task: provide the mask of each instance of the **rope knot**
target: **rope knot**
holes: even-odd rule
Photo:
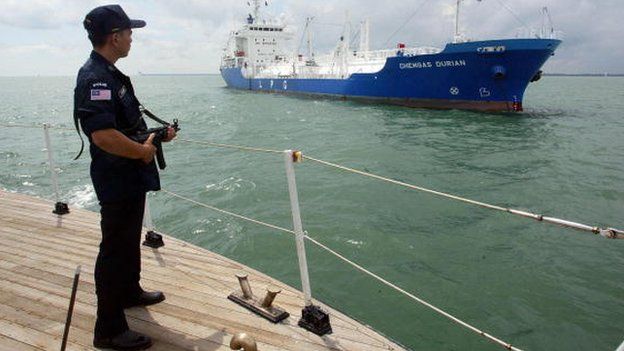
[[[611,228],[606,228],[608,229],[599,229],[599,234],[604,237],[610,239],[616,239],[618,236],[617,231]]]

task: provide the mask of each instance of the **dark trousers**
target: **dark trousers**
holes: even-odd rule
[[[97,297],[97,316],[94,334],[95,338],[106,338],[114,336],[128,329],[123,307],[125,303],[137,297],[142,291],[139,284],[141,267],[140,258],[140,243],[145,201],[144,195],[139,198],[126,201],[101,203],[101,223],[102,239],[94,271]]]

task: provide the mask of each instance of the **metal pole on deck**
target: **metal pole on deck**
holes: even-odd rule
[[[294,167],[293,165],[296,160],[296,153],[291,150],[284,151],[284,156],[290,199],[293,222],[294,229],[296,236],[296,243],[303,293],[304,291],[305,306],[309,306],[312,305],[311,296],[311,290],[308,271],[307,260],[305,251],[304,234],[301,219],[296,181]]]
[[[149,232],[154,230],[149,204],[149,201],[146,194],[146,196],[144,209],[144,213],[143,224]]]
[[[51,144],[50,140],[49,131],[50,126],[47,123],[43,124],[45,144],[47,152],[50,169],[52,184],[54,189],[56,202],[54,211],[52,212],[58,215],[63,215],[69,213],[69,209],[67,203],[60,202],[60,194],[56,170],[52,154]]]
[[[164,243],[162,234],[157,233],[154,229],[153,223],[152,221],[148,198],[146,193],[144,211],[143,225],[147,228],[147,232],[145,236],[145,240],[143,243],[143,245],[156,249],[161,247],[165,245]]]
[[[320,336],[331,333],[332,329],[330,324],[329,315],[318,306],[312,304],[311,290],[305,249],[304,240],[305,239],[301,219],[294,167],[294,163],[302,161],[302,153],[298,151],[286,150],[284,154],[285,165],[289,191],[294,230],[296,237],[296,242],[302,286],[304,294],[305,306],[302,311],[302,316],[298,323],[299,326]]]
[[[72,318],[73,311],[75,302],[77,289],[81,270],[80,264],[76,269],[72,287],[72,289],[68,311],[63,335],[61,347],[61,351],[64,351],[66,348],[67,341]]]

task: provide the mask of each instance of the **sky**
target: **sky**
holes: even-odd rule
[[[621,42],[621,16],[624,12],[624,0],[463,0],[460,25],[465,35],[473,40],[516,37],[540,30],[545,22],[541,10],[545,5],[549,10],[556,33],[564,42],[543,69],[549,73],[624,73],[624,46]],[[150,73],[171,73],[186,74],[217,73],[223,48],[231,31],[241,26],[250,10],[246,0],[118,0],[130,18],[144,19],[148,27],[134,30],[131,55],[117,62],[117,66],[127,74]],[[299,43],[306,16],[314,17],[312,28],[315,50],[318,54],[327,53],[334,48],[341,34],[347,11],[356,31],[361,20],[368,18],[370,22],[371,49],[393,48],[400,42],[412,46],[429,46],[442,47],[453,38],[455,13],[455,0],[307,0],[269,0],[269,6],[262,9],[269,15],[284,21],[294,33],[293,48]],[[0,76],[74,76],[89,55],[91,45],[82,26],[83,17],[93,8],[111,2],[98,0],[3,0],[0,15]]]

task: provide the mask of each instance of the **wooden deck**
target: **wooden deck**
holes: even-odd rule
[[[319,337],[297,326],[303,304],[302,293],[280,282],[229,259],[170,237],[165,237],[166,246],[156,250],[142,246],[142,285],[147,289],[164,291],[167,298],[166,302],[145,308],[133,308],[125,311],[131,328],[149,335],[155,340],[151,350],[230,350],[229,343],[233,334],[244,331],[256,339],[259,351],[294,350],[405,350],[369,328],[326,306],[322,306],[331,316],[333,334]],[[96,307],[93,272],[100,237],[99,214],[71,207],[71,213],[61,218],[51,213],[54,204],[48,201],[0,190],[0,350],[60,350],[62,336],[75,268],[82,264],[82,269],[67,350],[91,350]],[[255,315],[227,299],[229,293],[240,290],[235,273],[245,270],[249,275],[251,285],[257,295],[264,295],[265,288],[272,284],[282,289],[275,303],[292,315],[280,324],[274,324]]]

